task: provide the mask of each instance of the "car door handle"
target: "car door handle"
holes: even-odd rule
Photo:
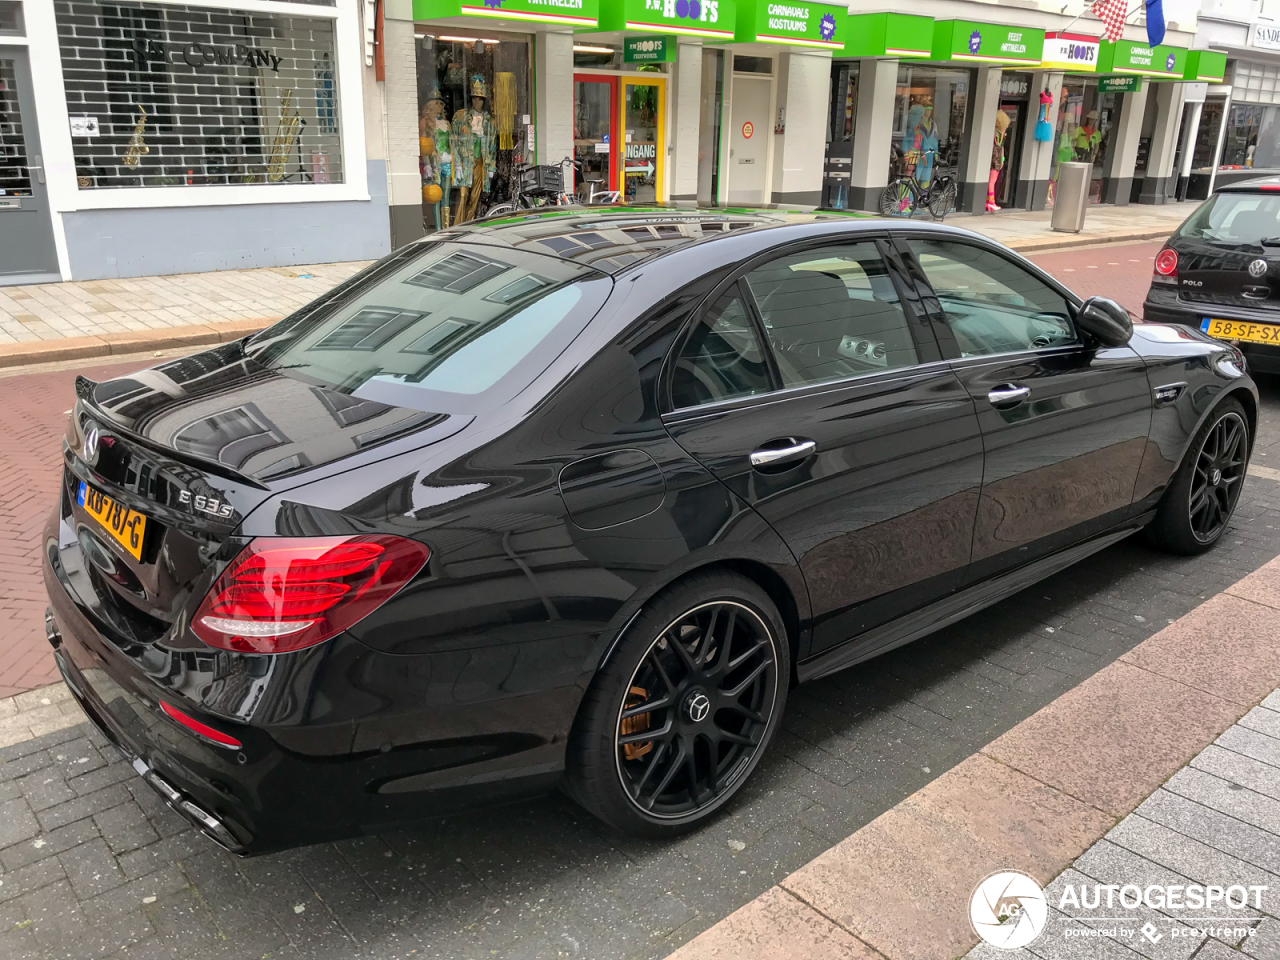
[[[988,399],[992,406],[1003,409],[1018,405],[1031,395],[1030,387],[1011,383],[997,385],[988,392]]]
[[[813,440],[797,441],[785,447],[767,447],[755,450],[749,456],[750,462],[753,467],[758,467],[774,466],[804,459],[812,455],[816,449],[816,444]]]

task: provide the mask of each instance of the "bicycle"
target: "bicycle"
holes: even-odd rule
[[[913,164],[913,173],[895,178],[884,190],[880,199],[880,211],[883,216],[912,217],[921,205],[925,206],[935,220],[942,220],[955,209],[958,189],[955,179],[949,176],[936,176],[926,185],[922,185],[914,174],[915,164]],[[937,156],[936,151],[930,150],[925,155]],[[906,158],[910,158],[913,152],[906,153]]]
[[[567,158],[558,165],[550,166],[518,165],[512,180],[513,194],[511,199],[489,207],[479,219],[487,219],[545,206],[594,205],[605,205],[619,202],[621,192],[596,190],[596,182],[586,182],[588,196],[584,197],[564,190],[565,186],[572,182],[577,161]]]

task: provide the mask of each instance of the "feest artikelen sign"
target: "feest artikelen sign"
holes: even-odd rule
[[[462,16],[526,22],[559,24],[569,27],[596,27],[599,10],[599,0],[413,0],[414,19],[429,20]]]
[[[845,45],[846,6],[823,3],[787,2],[780,0],[745,0],[738,6],[734,40],[741,43],[764,42],[833,50],[839,50]]]
[[[1044,44],[1044,31],[1039,29],[959,20],[946,20],[936,22],[932,59],[947,60],[1037,65],[1041,62]]]

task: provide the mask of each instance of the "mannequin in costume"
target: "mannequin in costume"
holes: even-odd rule
[[[998,212],[1001,208],[995,203],[995,190],[997,181],[1006,161],[1005,146],[1005,138],[1011,119],[1005,111],[999,110],[996,115],[991,168],[989,176],[989,185],[986,212]]]
[[[1074,146],[1077,160],[1090,162],[1094,161],[1097,147],[1101,139],[1101,135],[1097,128],[1098,114],[1096,110],[1091,110],[1086,116],[1085,121],[1076,131],[1074,139]]]
[[[433,86],[429,98],[420,111],[419,125],[420,147],[420,167],[422,178],[424,201],[429,205],[436,230],[449,227],[451,181],[451,126],[443,117],[445,106],[438,89]]]
[[[931,179],[938,143],[937,129],[933,119],[933,105],[928,103],[913,105],[909,111],[907,130],[903,137],[902,147],[904,154],[913,158],[915,165],[915,175],[923,187],[927,186]]]
[[[474,219],[481,195],[486,192],[496,168],[495,129],[493,118],[486,108],[488,97],[487,85],[479,74],[472,76],[470,107],[456,112],[452,122],[451,141],[453,156],[452,172],[454,185],[461,187],[455,223],[460,223]]]

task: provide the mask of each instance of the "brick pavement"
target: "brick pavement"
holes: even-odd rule
[[[1018,869],[1048,886],[1049,920],[1021,957],[1187,960],[1194,952],[1209,958],[1229,943],[1251,951],[1254,922],[1280,913],[1280,824],[1280,603],[1279,557],[1150,637],[1002,735],[676,952],[670,960],[728,960],[744,951],[761,960],[803,956],[812,960],[948,960],[967,951],[974,960],[992,960],[1007,953],[981,944],[971,920],[969,894],[996,871]],[[1263,886],[1246,910],[1191,901],[1188,883]],[[1152,884],[1182,885],[1185,910],[1141,900]],[[1076,884],[1117,883],[1112,893],[1139,900],[1132,907],[1099,901]],[[1273,923],[1264,925],[1273,943],[1280,926]],[[1116,931],[1116,939],[1090,936],[1097,931]],[[1069,885],[1077,900],[1064,899]]]

